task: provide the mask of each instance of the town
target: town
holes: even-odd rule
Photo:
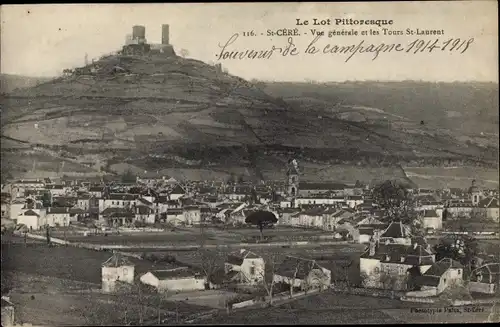
[[[349,185],[335,182],[312,183],[305,181],[297,160],[289,159],[282,181],[251,183],[236,175],[224,182],[200,181],[181,181],[154,173],[133,174],[129,171],[108,181],[65,177],[59,179],[13,180],[2,184],[2,247],[9,249],[8,257],[14,257],[13,269],[29,275],[45,274],[38,270],[45,261],[54,270],[62,270],[66,260],[78,261],[95,253],[103,262],[81,266],[86,272],[70,269],[62,279],[91,283],[86,286],[101,296],[112,294],[148,294],[162,294],[163,301],[188,303],[186,312],[170,314],[160,306],[150,315],[137,309],[140,314],[112,320],[92,320],[92,323],[159,323],[195,321],[204,317],[195,314],[202,309],[189,309],[189,305],[208,307],[208,317],[221,310],[230,315],[247,306],[276,305],[316,294],[343,292],[357,296],[383,296],[403,302],[432,303],[446,297],[450,303],[494,299],[498,296],[500,271],[498,244],[499,217],[498,190],[481,189],[474,180],[469,189],[433,190],[407,187],[402,182],[388,181],[375,185],[365,185],[359,181]],[[4,301],[11,319],[15,319],[15,309],[8,294],[2,294],[2,321],[4,317]],[[16,298],[16,285],[7,290]],[[50,277],[61,278],[60,273],[49,272]],[[75,251],[63,259],[63,251]],[[41,323],[35,319],[28,323]]]

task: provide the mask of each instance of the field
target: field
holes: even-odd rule
[[[221,314],[216,317],[198,322],[204,324],[264,324],[268,325],[275,324],[394,324],[408,323],[481,322],[486,322],[492,309],[490,305],[473,307],[480,310],[476,313],[468,313],[465,308],[455,308],[459,312],[448,313],[444,312],[432,314],[426,313],[416,313],[415,309],[445,309],[433,304],[427,304],[404,302],[395,299],[377,298],[335,293],[328,291],[320,294],[308,296],[286,304],[276,307],[261,309],[256,309],[233,312],[229,315]]]
[[[43,243],[36,243],[30,240],[26,246],[21,242],[17,242],[9,244],[4,242],[4,238],[2,235],[2,271],[7,271],[18,273],[34,274],[74,281],[101,284],[101,265],[112,255],[111,252],[101,251],[93,251],[80,248],[59,246],[53,247],[49,247]],[[132,260],[136,265],[136,270],[138,273],[147,271],[151,266],[148,262],[140,260]]]
[[[404,171],[408,177],[420,187],[425,188],[437,189],[446,187],[453,188],[466,188],[470,187],[472,180],[476,180],[480,186],[484,188],[497,189],[499,186],[498,170],[476,167],[404,167]]]
[[[66,237],[68,241],[77,242],[83,242],[97,244],[119,244],[131,246],[136,245],[199,245],[202,233],[203,233],[206,244],[231,244],[249,242],[260,237],[260,231],[256,228],[230,228],[226,229],[206,228],[202,229],[195,227],[190,228],[178,228],[174,231],[135,233],[125,233],[123,232],[118,235],[105,235],[83,236],[82,232],[76,233],[67,232]],[[280,227],[264,230],[264,236],[271,238],[272,241],[304,241],[320,237],[331,237],[332,233],[319,230],[308,230],[296,228]],[[64,238],[64,231],[55,231],[51,233],[53,237]]]

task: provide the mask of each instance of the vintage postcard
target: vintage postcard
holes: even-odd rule
[[[228,324],[380,324],[500,322],[498,1],[406,1],[402,2],[268,3],[73,4],[2,5],[1,10],[1,118],[2,326],[46,326]]]

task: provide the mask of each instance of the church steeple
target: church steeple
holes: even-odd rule
[[[287,170],[287,192],[288,196],[290,196],[294,198],[297,196],[299,188],[299,180],[300,174],[297,161],[295,159],[291,159],[288,161]]]
[[[476,180],[473,180],[469,189],[469,194],[473,205],[476,206],[478,205],[482,197],[482,193],[480,188],[476,185]]]

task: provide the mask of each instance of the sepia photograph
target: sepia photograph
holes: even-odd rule
[[[57,4],[2,5],[0,9],[1,243],[1,326],[190,325],[489,323],[500,323],[499,115],[498,2],[492,0],[458,1],[203,3]]]

